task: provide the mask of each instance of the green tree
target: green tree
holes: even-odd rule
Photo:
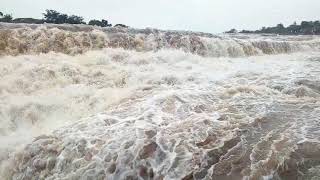
[[[1,11],[0,14],[1,18],[3,15],[3,13]]]
[[[43,13],[44,17],[44,21],[48,23],[59,24],[67,23],[72,24],[85,24],[83,17],[78,16],[74,15],[68,16],[67,14],[63,14],[54,10],[47,10],[45,11],[47,12]]]
[[[106,27],[111,27],[112,25],[113,24],[108,24],[110,23],[106,20],[102,19],[101,21],[105,28]]]
[[[280,29],[284,29],[285,28],[283,24],[282,25],[281,23],[277,25],[277,28]]]
[[[320,35],[320,21],[302,21],[300,25],[299,25],[295,22],[287,27],[286,27],[282,24],[278,24],[277,26],[273,27],[263,27],[262,29],[254,31],[248,31],[244,30],[240,32],[242,33],[267,33],[278,34],[293,35],[304,34],[306,35],[311,34],[315,34]]]
[[[320,21],[316,21],[314,22],[315,30],[315,34],[320,34]]]
[[[59,14],[57,19],[56,20],[56,24],[63,24],[67,22],[68,16],[67,14]]]
[[[11,16],[13,15],[7,14],[3,15],[2,14],[2,18],[0,18],[0,22],[12,22],[13,17]]]
[[[54,10],[47,10],[45,11],[47,12],[43,13],[45,22],[50,23],[58,23],[59,20],[61,15],[60,13]]]
[[[83,21],[84,19],[84,18],[79,16],[73,15],[72,15],[68,17],[67,16],[66,23],[71,24],[87,24]]]
[[[314,34],[313,23],[314,22],[302,21],[301,24],[301,33],[304,34]]]

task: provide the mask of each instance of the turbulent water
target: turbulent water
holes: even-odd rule
[[[49,25],[18,25],[0,24],[0,174],[3,179],[25,180],[34,179],[86,179],[168,179],[265,180],[269,179],[280,180],[316,180],[320,178],[320,36],[271,36],[245,35],[219,36],[201,33],[170,31],[125,29],[110,28],[106,29],[85,26]]]

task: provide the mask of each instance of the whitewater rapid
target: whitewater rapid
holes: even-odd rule
[[[320,178],[320,50],[320,38],[316,36],[245,36],[241,35],[217,36],[201,33],[150,30],[92,28],[87,26],[47,25],[41,26],[0,24],[0,47],[0,174],[3,179],[84,179],[216,179],[220,180],[235,179],[307,179],[314,180]]]
[[[143,52],[152,51],[158,51],[164,49],[177,49],[185,52],[207,57],[242,57],[258,55],[290,53],[304,51],[316,51],[320,49],[320,41],[318,36],[291,36],[286,37],[278,36],[240,36],[236,35],[232,36],[227,36],[223,35],[217,36],[212,34],[191,32],[179,31],[163,31],[155,29],[145,29],[103,28],[82,25],[44,25],[10,24],[0,23],[0,55],[9,55],[32,54],[47,53],[51,51],[74,55],[92,50],[107,48],[119,48]]]

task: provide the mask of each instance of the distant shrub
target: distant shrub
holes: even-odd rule
[[[117,24],[113,27],[127,28],[130,27],[123,24]]]
[[[68,15],[66,22],[64,23],[73,24],[87,24],[83,21],[84,19],[84,18],[79,16],[73,15],[69,16]]]
[[[299,25],[295,22],[287,27],[286,27],[282,24],[278,24],[277,26],[271,27],[264,27],[259,30],[254,31],[250,31],[246,30],[241,31],[241,33],[257,33],[274,34],[293,35],[301,35],[299,34],[306,35],[313,35],[315,34],[320,35],[320,21],[302,21],[300,25]]]
[[[224,32],[227,33],[237,33],[239,32],[235,29],[231,29],[230,31]]]
[[[113,24],[109,24],[107,20],[102,19],[101,21],[97,20],[90,20],[88,24],[90,25],[104,27],[111,27],[112,25]]]
[[[44,22],[45,21],[41,19],[27,18],[17,18],[11,21],[14,23],[21,23],[36,24],[43,24]]]

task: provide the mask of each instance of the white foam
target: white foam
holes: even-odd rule
[[[76,175],[84,176],[88,164],[93,162],[100,166],[109,166],[110,163],[99,162],[108,155],[117,155],[116,165],[121,171],[116,174],[106,176],[112,178],[119,178],[139,170],[140,165],[152,167],[156,176],[164,175],[164,179],[179,179],[203,166],[207,152],[211,149],[222,147],[225,142],[236,137],[241,128],[262,119],[277,110],[273,109],[279,104],[284,108],[295,100],[297,104],[312,104],[318,100],[312,96],[298,97],[294,94],[284,93],[281,89],[298,87],[295,81],[305,78],[310,79],[320,77],[319,71],[313,71],[319,67],[319,61],[311,60],[320,57],[319,52],[286,54],[269,56],[258,56],[234,58],[222,58],[202,57],[179,50],[162,50],[155,52],[142,52],[120,49],[105,49],[97,51],[90,51],[81,55],[70,56],[57,53],[52,53],[37,55],[26,55],[13,57],[7,56],[0,58],[0,112],[1,134],[0,138],[3,159],[19,145],[23,146],[31,142],[33,137],[43,134],[53,134],[57,139],[52,140],[52,144],[66,147],[58,157],[53,178],[66,177],[70,178]],[[73,166],[63,164],[65,158],[70,158],[75,161],[84,161],[82,154],[66,157],[80,142],[82,138],[88,142],[85,149],[97,148],[98,154],[84,157],[91,159],[72,173],[67,170]],[[142,160],[138,158],[141,148],[151,143],[150,148],[155,148],[155,156]],[[242,144],[232,147],[221,158],[229,159],[228,155],[241,148]],[[7,161],[12,168],[22,163],[17,157]],[[145,137],[147,129],[157,132],[152,139]],[[299,113],[291,116],[308,123],[312,121],[301,119],[305,115]],[[282,122],[272,122],[275,129],[284,127]],[[213,142],[206,142],[207,137],[215,135],[217,139]],[[14,174],[25,173],[23,169],[16,172],[10,172],[8,177]],[[125,161],[134,162],[133,171]],[[213,169],[213,176],[221,165],[217,164]],[[36,158],[47,158],[45,151]],[[94,141],[104,141],[100,146],[90,142]],[[320,114],[316,111],[310,117],[315,118]],[[268,135],[261,130],[261,138]],[[38,140],[30,146],[37,147]],[[200,161],[200,165],[193,162]]]

